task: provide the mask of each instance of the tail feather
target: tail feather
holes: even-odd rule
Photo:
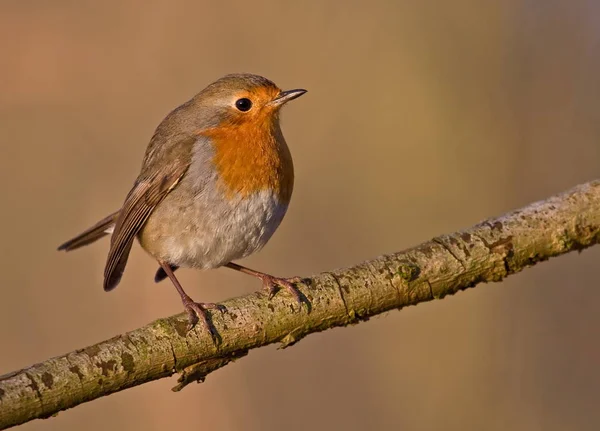
[[[154,280],[156,284],[162,281],[168,277],[166,273],[162,267],[159,267],[155,275],[155,276]],[[170,267],[172,271],[176,271],[179,267],[174,265],[170,265]]]
[[[111,214],[98,222],[93,226],[59,246],[57,250],[71,251],[92,243],[105,236],[111,234],[117,219],[119,212],[118,211]]]

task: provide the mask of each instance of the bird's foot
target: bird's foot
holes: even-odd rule
[[[303,284],[304,278],[298,277],[282,278],[273,276],[266,274],[262,274],[259,276],[263,282],[263,289],[267,291],[269,300],[270,298],[271,300],[280,288],[285,288],[297,301],[300,307],[304,304],[306,305],[309,312],[311,307],[310,303],[306,297],[296,286],[296,284]]]
[[[201,320],[205,328],[209,333],[215,345],[217,345],[220,339],[220,337],[213,324],[210,316],[207,310],[210,309],[215,309],[222,312],[227,311],[226,307],[222,305],[213,303],[201,303],[195,302],[190,298],[188,297],[183,299],[183,304],[188,316],[188,326],[187,328],[188,332],[193,329],[200,319]]]

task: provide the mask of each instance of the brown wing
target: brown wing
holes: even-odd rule
[[[189,165],[189,157],[176,158],[169,163],[167,159],[163,161],[169,166],[152,169],[153,173],[142,173],[133,188],[128,195],[117,219],[114,231],[111,240],[110,248],[105,269],[104,290],[109,291],[115,288],[120,280],[126,265],[129,253],[136,235],[142,227],[154,209],[177,184],[186,172]]]

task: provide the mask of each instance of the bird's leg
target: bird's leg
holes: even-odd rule
[[[192,329],[201,317],[203,324],[210,334],[214,342],[217,343],[218,335],[214,327],[206,310],[209,309],[217,309],[221,311],[225,311],[225,307],[221,305],[212,303],[198,303],[194,301],[188,296],[175,276],[173,270],[169,264],[159,260],[159,264],[173,284],[180,296],[185,309],[188,315],[189,320],[188,331]]]
[[[278,289],[278,287],[284,287],[293,295],[300,305],[307,300],[295,285],[295,283],[302,283],[303,281],[302,277],[280,278],[251,269],[229,261],[225,266],[235,270],[261,279],[263,283],[263,287],[268,293],[270,299],[274,296]]]

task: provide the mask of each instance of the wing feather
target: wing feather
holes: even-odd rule
[[[189,167],[189,161],[184,162],[182,158],[177,158],[165,168],[155,170],[154,174],[146,175],[141,175],[126,199],[117,219],[111,242],[104,274],[104,290],[109,291],[115,288],[121,279],[135,237],[155,208],[179,182]]]

